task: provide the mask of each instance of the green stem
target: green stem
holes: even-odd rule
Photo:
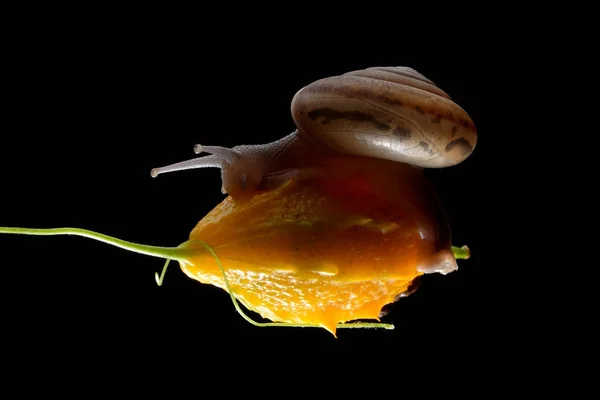
[[[464,245],[463,246],[459,248],[460,247],[452,246],[452,248],[453,252],[456,259],[469,259],[470,257],[470,250],[468,246]]]
[[[186,261],[186,256],[187,250],[175,247],[166,247],[145,245],[131,242],[88,230],[76,228],[57,228],[43,229],[23,228],[15,227],[11,228],[7,227],[0,227],[0,233],[32,235],[72,235],[86,237],[118,247],[130,251],[137,253],[166,259],[170,259],[178,261]]]
[[[186,261],[185,254],[186,250],[176,247],[168,247],[145,245],[127,241],[99,233],[93,231],[77,228],[56,228],[44,229],[9,227],[0,227],[0,233],[13,234],[38,235],[48,236],[55,235],[70,235],[86,237],[134,252],[141,254],[148,255],[165,259],[170,259],[178,261]],[[466,259],[470,258],[470,249],[466,245],[461,247],[451,246],[456,259]]]
[[[186,255],[189,254],[187,249],[175,247],[166,247],[145,245],[127,241],[92,231],[78,228],[58,228],[42,229],[10,227],[0,227],[0,233],[49,236],[54,235],[70,235],[86,237],[118,247],[130,251],[141,254],[167,259],[160,277],[156,273],[156,279],[158,286],[162,285],[163,278],[170,260],[183,261],[187,261]],[[235,308],[240,315],[247,321],[252,324],[259,327],[321,327],[317,325],[307,324],[295,324],[274,322],[270,323],[259,323],[253,320],[245,314],[239,305],[237,300],[231,288],[224,269],[219,259],[211,247],[202,241],[198,241],[215,259],[223,276],[228,291]],[[393,324],[364,322],[357,322],[353,323],[343,323],[337,324],[337,328],[373,328],[394,329]],[[470,256],[470,249],[466,246],[459,247],[451,246],[456,259],[468,259]]]
[[[0,233],[34,235],[72,235],[86,237],[99,241],[137,253],[167,259],[160,276],[155,275],[157,284],[161,287],[168,264],[171,259],[179,261],[187,261],[185,255],[189,254],[189,250],[185,248],[179,248],[152,246],[130,242],[96,232],[77,228],[55,228],[45,229],[0,227]],[[317,327],[321,328],[321,326],[309,324],[293,324],[280,322],[264,323],[260,323],[253,320],[241,309],[230,285],[223,266],[212,248],[202,241],[197,241],[214,257],[223,276],[229,294],[236,310],[246,321],[258,327]],[[343,323],[337,324],[337,328],[373,328],[394,329],[394,325],[382,323],[359,322],[355,323]]]

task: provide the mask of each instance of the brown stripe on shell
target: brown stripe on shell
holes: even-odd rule
[[[404,104],[396,93],[391,90],[374,90],[371,85],[376,84],[382,89],[384,85],[397,85],[390,82],[365,77],[355,76],[348,76],[342,75],[319,80],[305,87],[303,90],[318,94],[333,94],[342,97],[359,99],[388,105],[392,107],[402,107]]]
[[[425,152],[432,156],[436,154],[437,153],[435,149],[428,143],[424,141],[420,141],[418,144],[423,150]]]
[[[383,130],[390,130],[391,128],[389,124],[380,121],[370,114],[358,111],[341,111],[330,108],[320,108],[309,111],[307,114],[308,118],[314,121],[323,116],[321,123],[326,125],[332,121],[342,119],[357,122],[364,122],[372,124],[376,129]]]
[[[400,107],[410,105],[417,106],[426,114],[430,114],[436,117],[450,121],[467,129],[475,131],[475,125],[461,107],[452,101],[443,97],[433,96],[437,101],[433,102],[429,94],[413,87],[379,79],[350,75],[342,75],[319,80],[307,86],[301,90],[319,94],[334,94],[341,97],[364,100],[368,102],[385,104],[392,107]],[[464,118],[458,115],[463,114]]]
[[[410,77],[430,84],[435,86],[434,82],[424,76],[424,75],[413,69],[408,67],[370,67],[366,70],[377,70],[384,71],[396,74]]]
[[[412,133],[410,130],[403,127],[396,127],[393,132],[393,134],[399,138],[401,140],[407,140],[411,139],[412,135]]]
[[[421,89],[427,92],[441,96],[451,100],[450,96],[432,83],[416,79],[410,76],[391,72],[384,69],[376,69],[369,69],[353,71],[344,74],[341,76],[359,76],[381,80],[409,86],[414,88]]]
[[[429,83],[396,73],[374,68],[322,79],[308,85],[297,92],[292,101],[292,115],[299,131],[333,150],[350,154],[361,155],[407,163],[426,168],[440,168],[455,165],[466,159],[477,143],[477,133],[474,123],[466,112],[449,98],[418,88]],[[398,83],[400,78],[408,84]]]
[[[460,148],[465,155],[472,153],[473,149],[473,147],[470,142],[466,140],[467,139],[461,137],[461,138],[456,139],[449,142],[445,148],[445,151],[448,152],[452,151],[455,148]]]
[[[430,144],[424,141],[420,141],[418,145],[425,151],[428,152],[430,149]]]

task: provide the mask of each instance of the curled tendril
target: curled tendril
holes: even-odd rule
[[[239,305],[239,304],[231,288],[223,266],[222,265],[218,257],[211,247],[202,241],[198,242],[205,247],[215,260],[222,274],[229,294],[236,310],[245,320],[255,326],[260,327],[322,327],[318,325],[310,324],[297,324],[277,322],[263,323],[256,322],[246,315]],[[357,328],[368,328],[373,329],[378,328],[392,330],[395,328],[393,324],[365,322],[351,322],[349,323],[338,323],[335,328],[344,328],[348,329]],[[470,258],[470,250],[468,246],[465,245],[461,247],[452,246],[453,253],[457,259],[466,259]],[[166,264],[163,271],[166,270]]]
[[[225,272],[225,270],[218,257],[211,247],[207,244],[201,241],[198,241],[214,258],[223,276],[226,287],[235,309],[246,321],[255,326],[260,327],[320,327],[322,326],[311,324],[296,324],[280,322],[258,323],[251,318],[242,310],[236,297],[232,290]],[[390,330],[394,329],[394,325],[383,323],[357,322],[355,323],[343,323],[337,324],[336,328],[381,328]],[[156,271],[155,274],[155,279],[158,286],[162,286],[162,285],[167,268],[171,260],[167,259],[164,265],[160,277]]]
[[[167,259],[163,267],[160,277],[159,277],[158,273],[155,272],[155,280],[158,286],[162,286],[163,280],[164,282],[164,277],[168,266],[171,260],[172,259]]]
[[[213,256],[223,276],[226,287],[234,306],[236,310],[246,321],[255,326],[260,327],[314,327],[323,328],[319,325],[309,324],[296,324],[279,322],[259,323],[250,318],[241,308],[232,290],[225,272],[225,270],[216,254],[210,246],[203,242],[199,241],[200,244],[205,247],[208,252]],[[338,328],[381,328],[390,330],[394,330],[394,325],[385,323],[355,322],[357,323],[340,323],[335,326]]]

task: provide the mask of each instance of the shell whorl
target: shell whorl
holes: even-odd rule
[[[292,115],[300,134],[309,136],[313,140],[341,153],[366,156],[402,162],[425,168],[439,168],[455,165],[465,160],[474,150],[477,139],[477,132],[474,123],[467,113],[451,99],[449,95],[420,73],[409,67],[372,67],[322,79],[308,85],[297,92],[292,101]]]

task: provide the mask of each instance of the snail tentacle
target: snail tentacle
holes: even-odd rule
[[[240,154],[235,151],[236,150],[220,146],[203,146],[197,143],[194,147],[194,151],[197,155],[201,152],[214,155],[221,158],[229,164],[233,164],[240,161]]]
[[[241,145],[230,148],[219,146],[204,146],[198,143],[194,147],[195,154],[207,153],[212,155],[199,157],[151,170],[151,176],[155,177],[163,173],[199,168],[215,167],[221,169],[222,183],[221,193],[226,194],[239,194],[250,189],[255,189],[259,187],[271,187],[276,186],[284,182],[295,174],[295,170],[283,171],[277,171],[271,176],[267,176],[268,167],[276,162],[295,142],[297,132],[295,131],[282,138],[270,143],[258,145]]]
[[[157,168],[153,168],[151,171],[151,176],[156,177],[160,174],[177,171],[200,168],[212,168],[210,167],[222,168],[223,160],[219,157],[215,155],[200,157],[188,160]]]

